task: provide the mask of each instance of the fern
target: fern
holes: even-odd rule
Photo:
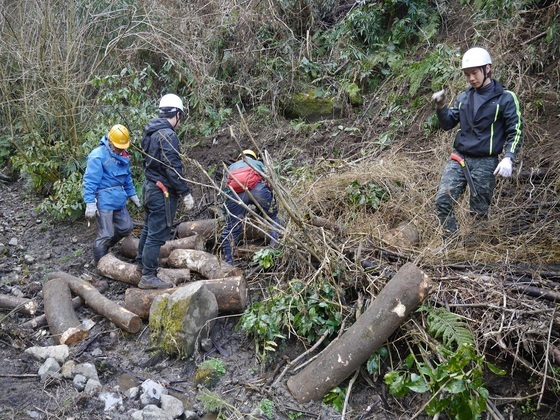
[[[465,320],[458,315],[453,313],[442,307],[433,308],[427,307],[423,307],[419,309],[427,313],[427,330],[435,339],[441,339],[445,347],[451,349],[453,342],[458,347],[464,344],[474,347],[475,341],[472,332],[468,329],[468,325]]]

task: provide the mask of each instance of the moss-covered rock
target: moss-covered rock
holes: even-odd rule
[[[218,315],[218,305],[215,296],[201,283],[195,282],[179,289],[172,294],[163,294],[155,298],[150,309],[149,324],[151,331],[150,338],[157,346],[170,355],[177,355],[182,358],[188,358],[193,354],[197,340],[207,338],[214,322],[209,322]]]
[[[328,119],[340,118],[342,113],[342,108],[340,103],[336,98],[324,96],[315,90],[305,92],[300,92],[295,94],[288,100],[284,103],[284,114],[286,118],[293,119],[303,119],[309,122],[313,122]]]

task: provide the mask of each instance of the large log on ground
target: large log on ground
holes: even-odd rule
[[[57,337],[59,344],[65,344],[70,345],[86,338],[89,336],[89,332],[81,323],[77,317],[73,308],[71,292],[68,283],[63,279],[59,277],[53,277],[43,285],[43,295],[45,315],[52,335]]]
[[[48,321],[45,314],[42,314],[20,325],[21,328],[26,329],[33,329],[47,325],[48,325]],[[91,283],[100,293],[104,293],[108,289],[108,285],[107,281],[93,279]],[[75,296],[72,300],[72,306],[74,310],[80,307],[84,304],[84,300],[79,296]]]
[[[112,253],[108,253],[100,259],[97,265],[97,270],[99,274],[112,279],[136,286],[137,286],[141,278],[141,272],[138,265],[125,262],[119,259]]]
[[[108,253],[100,259],[97,265],[98,273],[106,277],[132,285],[137,286],[141,278],[141,271],[138,265],[125,262],[119,259],[113,253]],[[158,273],[158,277],[165,281],[170,282],[175,285],[190,279],[190,270],[186,268],[179,269],[159,268]]]
[[[72,275],[62,272],[53,272],[48,275],[48,278],[54,278],[58,277],[66,281],[73,292],[83,298],[86,304],[96,312],[102,315],[111,321],[120,328],[131,333],[136,333],[141,330],[143,324],[141,318],[137,315],[120,306],[116,303],[105,297],[92,285]]]
[[[296,400],[301,404],[313,400],[319,400],[330,390],[336,387],[364,363],[388,338],[406,319],[409,313],[415,309],[426,297],[430,293],[431,283],[428,277],[416,266],[412,263],[406,263],[387,284],[367,309],[350,328],[318,355],[316,359],[307,366],[299,373],[287,380],[287,387]]]
[[[248,300],[246,279],[242,276],[237,276],[218,279],[210,279],[197,281],[203,284],[215,295],[220,313],[240,313],[245,309]],[[159,290],[146,290],[135,288],[130,288],[125,291],[125,299],[124,304],[125,308],[141,317],[143,320],[149,317],[150,308],[154,299],[161,294],[166,293],[172,293],[177,290],[176,288]]]
[[[202,219],[200,220],[183,222],[178,225],[177,230],[177,235],[179,238],[183,238],[197,234],[205,241],[212,239],[216,236],[220,227],[220,223],[219,219]]]
[[[168,264],[173,267],[180,268],[187,268],[200,274],[209,279],[215,279],[242,275],[242,270],[231,265],[221,260],[213,254],[204,251],[180,249],[177,249],[172,251],[168,259]]]
[[[0,294],[0,309],[15,310],[20,313],[27,315],[34,315],[37,309],[37,305],[36,301],[30,299],[18,297],[12,295]]]
[[[158,257],[161,258],[167,258],[172,250],[177,249],[189,249],[204,250],[205,241],[200,235],[194,234],[194,235],[178,239],[167,241],[160,249]],[[136,257],[139,241],[139,239],[130,235],[123,240],[120,248],[120,252],[124,257],[132,259]]]
[[[179,238],[183,238],[198,234],[205,242],[218,237],[221,233],[223,226],[221,219],[204,219],[202,220],[183,222],[178,225],[177,231],[177,235]],[[263,230],[256,227],[253,223],[249,222],[250,223],[244,223],[241,237],[247,240],[260,239],[266,239],[267,237]]]

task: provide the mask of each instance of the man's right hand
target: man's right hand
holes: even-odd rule
[[[432,95],[432,100],[434,100],[438,109],[442,109],[445,105],[446,93],[445,89],[442,89]]]
[[[97,203],[86,203],[85,217],[89,220],[95,219],[99,214],[96,204]]]
[[[193,209],[194,207],[194,200],[191,194],[187,194],[187,195],[183,197],[183,202],[186,210],[189,211]]]

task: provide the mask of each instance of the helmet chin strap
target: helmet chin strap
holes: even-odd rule
[[[178,111],[175,115],[175,122],[173,126],[174,130],[176,128],[178,124],[180,119],[179,114],[179,113]]]
[[[488,65],[487,64],[481,67],[484,77],[482,82],[482,86],[481,87],[485,86],[485,81],[489,78],[487,70],[486,70]]]

